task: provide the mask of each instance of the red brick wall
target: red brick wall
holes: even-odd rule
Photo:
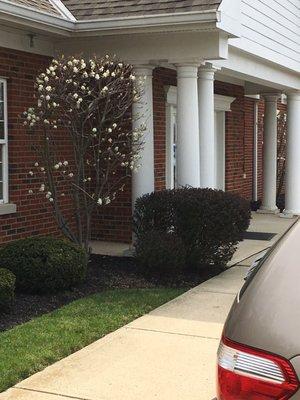
[[[9,201],[17,205],[17,213],[8,215],[0,216],[0,245],[16,239],[36,235],[61,235],[49,204],[44,196],[29,195],[28,190],[32,188],[32,184],[39,185],[38,179],[30,177],[28,173],[33,167],[37,157],[30,143],[30,138],[20,123],[20,116],[25,109],[33,105],[33,88],[36,75],[48,65],[49,61],[48,57],[12,50],[0,48],[0,76],[7,78],[8,92],[8,105],[9,177]],[[131,237],[131,183],[129,179],[125,189],[111,206],[105,208],[105,212],[94,216],[93,223],[93,238],[107,240],[130,241]],[[73,224],[74,220],[71,215],[72,209],[66,196],[63,206]],[[67,138],[61,134],[60,149],[66,155]]]
[[[49,205],[47,199],[37,198],[27,193],[30,188],[30,179],[28,173],[32,168],[36,158],[34,151],[28,145],[28,137],[25,133],[25,131],[20,125],[19,116],[24,110],[32,105],[33,99],[33,87],[35,78],[40,69],[47,65],[49,60],[47,57],[8,49],[0,48],[0,76],[7,78],[8,104],[8,130],[9,152],[9,201],[17,205],[17,213],[9,215],[0,216],[0,244],[16,239],[33,235],[57,234],[58,230]]]
[[[154,123],[154,157],[155,179],[155,190],[160,190],[165,189],[166,185],[166,113],[166,105],[165,86],[177,86],[177,76],[176,71],[165,68],[156,68],[153,72],[153,101]]]
[[[34,166],[36,161],[40,161],[33,146],[33,138],[23,126],[20,117],[27,108],[34,105],[34,84],[37,74],[43,70],[49,63],[49,57],[19,51],[0,48],[0,76],[7,78],[8,121],[9,180],[9,202],[17,205],[17,213],[0,216],[0,245],[16,239],[37,235],[61,235],[50,205],[44,194],[29,194],[30,189],[37,191],[43,181],[42,175],[29,176],[29,170],[38,171]],[[69,138],[59,130],[56,150],[58,157],[61,153],[65,156],[71,153]],[[74,227],[74,217],[69,199],[66,195],[59,200],[61,208],[68,219],[69,224]]]
[[[28,138],[20,125],[18,116],[28,107],[32,105],[34,79],[38,72],[48,64],[49,59],[43,56],[5,49],[0,49],[0,76],[8,77],[8,97],[10,180],[10,202],[17,203],[17,213],[6,216],[0,216],[0,244],[19,238],[34,235],[59,234],[58,229],[48,202],[42,197],[37,198],[28,194],[30,179],[28,172],[32,167],[36,158],[35,154],[28,144]],[[232,105],[232,111],[226,113],[226,189],[240,194],[246,198],[251,199],[252,195],[254,108],[254,99],[245,98],[243,87],[217,81],[215,85],[215,93],[230,96],[237,98]],[[153,73],[154,140],[155,156],[155,190],[161,190],[165,188],[165,160],[166,154],[165,143],[166,121],[165,87],[169,85],[177,86],[176,71],[163,68],[156,68]],[[119,195],[113,204],[101,210],[101,214],[94,216],[93,225],[93,239],[127,242],[131,242],[131,182],[129,178],[124,192]],[[262,122],[265,102],[261,101],[259,105],[259,148],[258,157],[259,197],[262,190]]]
[[[111,241],[130,243],[132,235],[132,227],[131,223],[132,219],[131,192],[131,179],[128,179],[123,192],[119,193],[117,197],[113,203],[103,208],[94,217],[92,225],[92,239],[98,240]]]
[[[231,112],[226,112],[226,126],[225,147],[226,169],[225,174],[226,190],[239,193],[243,196],[247,195],[245,188],[245,180],[243,176],[246,171],[245,156],[246,151],[245,147],[246,143],[245,132],[245,105],[244,88],[240,86],[217,81],[215,83],[215,93],[217,94],[234,97],[237,99],[231,104]]]

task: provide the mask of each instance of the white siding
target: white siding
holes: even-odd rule
[[[300,0],[241,0],[241,39],[231,39],[231,44],[234,46],[263,58],[277,63],[292,70],[300,71]]]

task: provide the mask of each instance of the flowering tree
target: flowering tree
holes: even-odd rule
[[[278,141],[277,152],[277,199],[282,192],[284,184],[285,177],[286,157],[287,132],[287,116],[286,112],[282,111],[278,111],[277,116],[278,130],[277,143]]]
[[[145,127],[141,125],[133,131],[131,112],[132,104],[140,99],[143,83],[141,79],[136,79],[132,66],[119,61],[114,57],[106,56],[102,58],[93,57],[89,60],[74,57],[54,59],[46,70],[36,78],[36,105],[24,112],[24,124],[28,126],[33,134],[32,138],[39,157],[29,174],[35,184],[28,192],[45,196],[51,204],[59,226],[65,236],[84,248],[88,253],[91,234],[91,219],[97,208],[106,206],[115,199],[118,192],[123,190],[125,180],[138,165],[139,153],[142,145],[141,140]],[[71,223],[62,205],[66,195],[73,205],[75,225]],[[68,145],[64,147],[60,146],[61,142],[68,139]]]

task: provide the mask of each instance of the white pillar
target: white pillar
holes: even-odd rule
[[[178,126],[177,145],[177,158],[176,162],[177,170],[177,176],[178,186],[185,186],[200,187],[200,170],[199,147],[199,128],[198,105],[198,96],[197,81],[198,65],[191,64],[177,65],[177,97],[177,122]]]
[[[285,207],[284,214],[287,216],[300,215],[300,92],[288,94],[288,107],[287,114],[288,124],[287,143],[286,166],[285,198]]]
[[[200,144],[200,177],[201,187],[216,188],[216,170],[215,172],[216,164],[215,139],[215,121],[214,98],[214,75],[216,70],[211,67],[205,66],[199,68],[198,90],[199,112],[199,122]]]
[[[138,102],[133,104],[132,110],[133,122],[133,129],[139,129],[142,124],[146,125],[146,130],[142,139],[144,143],[143,148],[140,153],[140,158],[139,162],[140,166],[137,171],[133,172],[132,177],[132,200],[133,208],[137,198],[143,195],[154,191],[154,140],[153,117],[153,100],[152,77],[153,68],[150,66],[137,66],[135,69],[135,73],[137,77],[143,77],[145,78],[143,90],[141,98]]]
[[[275,214],[279,212],[276,203],[277,179],[277,103],[279,96],[278,94],[268,94],[264,95],[265,103],[264,129],[263,150],[263,200],[259,212],[264,213],[273,213]]]

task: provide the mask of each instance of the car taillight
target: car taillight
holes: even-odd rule
[[[290,362],[284,358],[233,342],[223,337],[218,352],[218,380],[217,384],[218,394],[218,400],[284,400],[289,399],[299,389],[299,382],[296,374]]]

